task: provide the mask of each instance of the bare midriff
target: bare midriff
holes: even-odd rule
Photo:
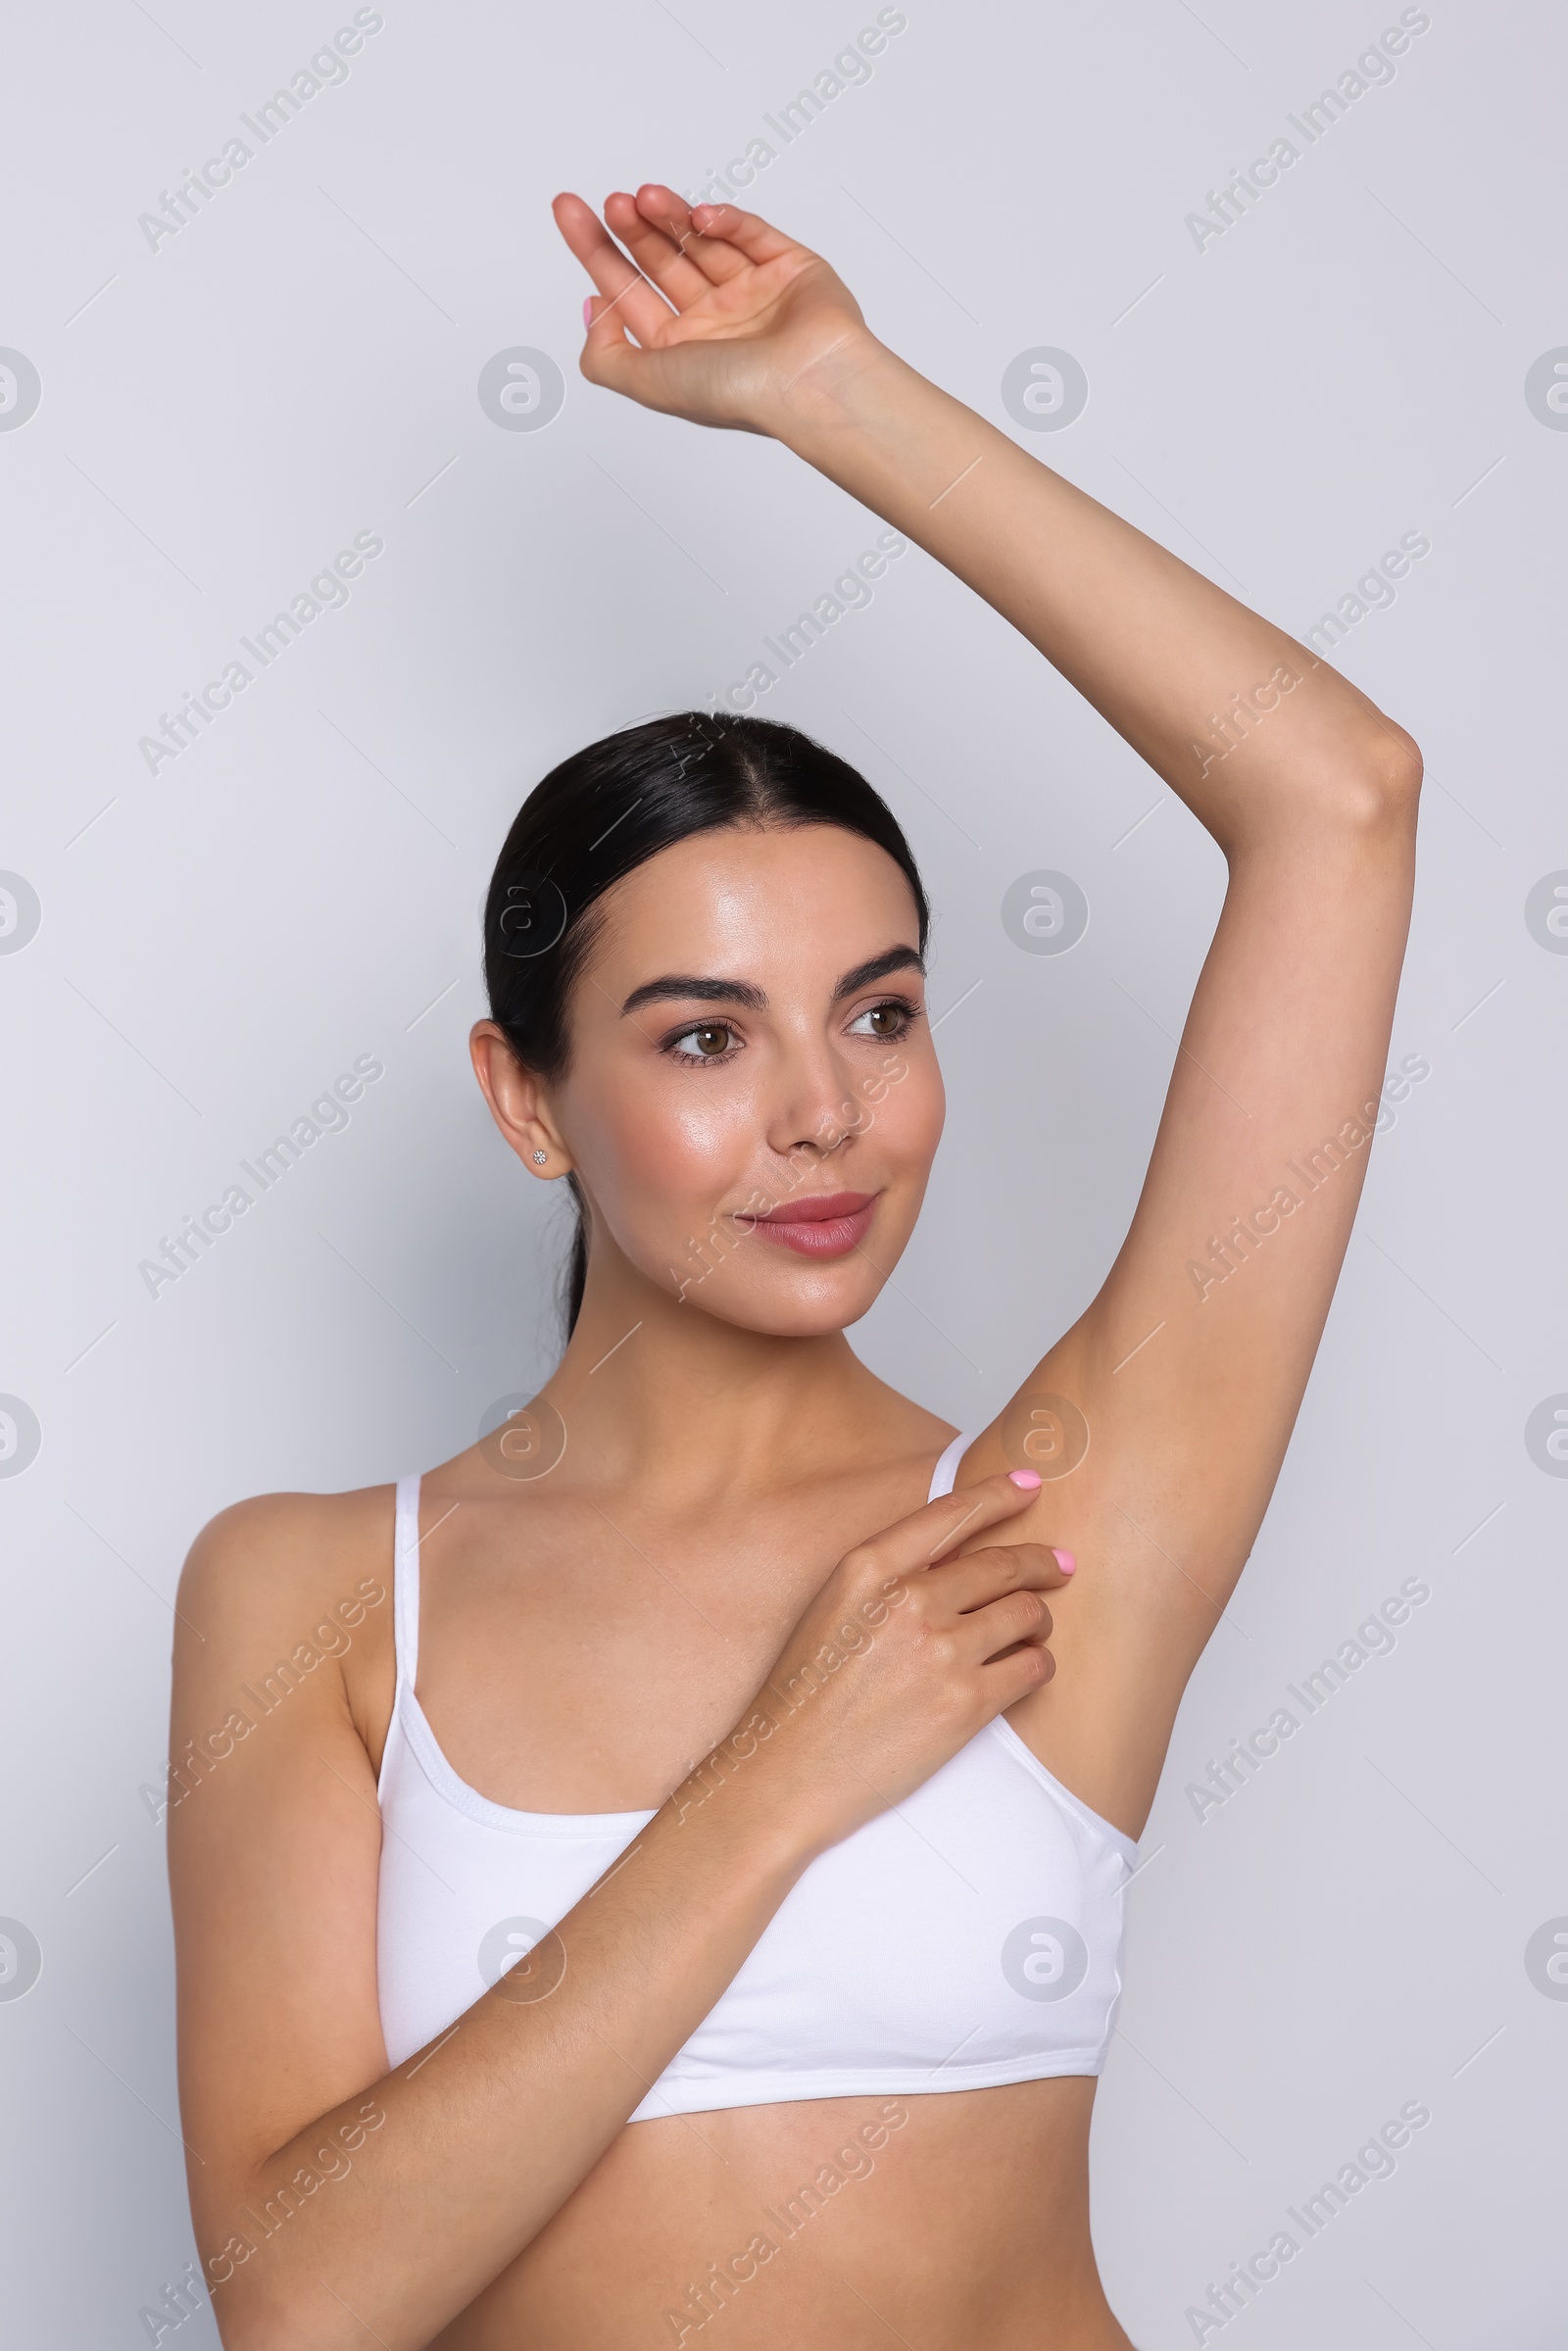
[[[1132,2351],[1102,2291],[1090,2240],[1087,2152],[1095,2079],[1071,2077],[971,2091],[817,2099],[695,2114],[629,2124],[542,2233],[430,2346],[444,2351],[635,2351],[635,2346],[720,2344],[729,2351],[878,2351],[903,2342],[939,2351]]]

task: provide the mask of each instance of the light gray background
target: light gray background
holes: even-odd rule
[[[654,710],[707,703],[875,536],[877,521],[774,446],[639,414],[575,374],[582,283],[546,205],[656,174],[694,189],[875,15],[816,0],[785,12],[645,0],[552,10],[385,1],[383,30],[182,232],[150,250],[137,219],[350,18],[321,0],[242,12],[100,0],[13,16],[3,176],[8,254],[1,336],[40,371],[38,413],[1,439],[8,662],[1,862],[37,891],[42,927],[1,963],[11,1246],[0,1383],[39,1416],[39,1457],[1,1486],[10,1805],[0,1907],[39,1938],[42,1978],[1,2012],[7,2344],[131,2346],[192,2251],[176,2128],[170,1925],[155,1788],[165,1760],[172,1593],[194,1531],[241,1494],[378,1482],[448,1455],[551,1363],[559,1212],[499,1145],[466,1066],[484,881],[517,801],[570,748]],[[1563,1482],[1526,1452],[1526,1417],[1568,1384],[1561,1221],[1561,1055],[1568,962],[1526,929],[1526,894],[1568,860],[1560,740],[1563,479],[1568,442],[1526,406],[1526,370],[1568,338],[1562,272],[1562,24],[1552,11],[1433,1],[1430,30],[1240,222],[1200,252],[1184,220],[1399,16],[1380,0],[1280,12],[1250,0],[1124,0],[1094,10],[909,0],[907,28],[758,182],[758,205],[832,257],[897,350],[1192,562],[1298,634],[1409,530],[1432,551],[1340,649],[1341,665],[1414,732],[1428,755],[1418,911],[1392,1052],[1431,1062],[1376,1147],[1360,1222],[1274,1509],[1184,1707],[1131,1899],[1130,1980],[1094,2136],[1098,2242],[1111,2298],[1143,2351],[1196,2340],[1186,2310],[1410,2099],[1432,2123],[1218,2338],[1296,2349],[1561,2343],[1565,2002],[1531,1983],[1526,1940],[1568,1908],[1562,1823]],[[869,1361],[965,1427],[984,1420],[1099,1285],[1129,1218],[1223,875],[1208,839],[1098,718],[972,596],[915,551],[761,705],[859,761],[906,821],[939,906],[934,986],[952,1115],[921,1232],[861,1336]],[[386,552],[190,749],[150,776],[137,741],[362,530]],[[386,1064],[352,1115],[156,1301],[137,1266],[365,1052]],[[1186,1788],[1412,1574],[1433,1597],[1240,1794],[1200,1821]],[[999,917],[1007,885],[1037,867],[1072,874],[1093,915],[1067,956],[1019,954]],[[1069,350],[1092,389],[1068,431],[1027,435],[1001,406],[1003,370],[1032,346]],[[567,397],[544,431],[497,430],[475,394],[484,363],[514,344],[555,355]]]

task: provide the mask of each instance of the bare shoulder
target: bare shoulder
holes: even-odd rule
[[[252,1683],[265,1698],[271,1687],[330,1689],[348,1707],[368,1746],[377,1753],[390,1702],[393,1649],[391,1616],[394,1489],[381,1485],[341,1494],[276,1493],[248,1497],[218,1512],[197,1534],[182,1569],[177,1595],[174,1647],[175,1701],[217,1684]]]
[[[253,1609],[264,1612],[281,1600],[299,1600],[310,1606],[333,1580],[381,1547],[390,1559],[393,1488],[381,1485],[341,1494],[277,1493],[252,1496],[226,1506],[206,1523],[193,1542],[180,1578],[179,1604],[193,1617],[203,1609],[243,1616]]]

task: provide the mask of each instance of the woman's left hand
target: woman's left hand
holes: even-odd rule
[[[689,207],[665,185],[647,183],[633,196],[620,191],[607,198],[604,222],[574,194],[558,195],[553,208],[558,226],[597,287],[580,366],[584,376],[649,407],[700,423],[783,437],[791,421],[833,405],[847,380],[876,349],[856,300],[826,262],[759,218],[730,205]]]

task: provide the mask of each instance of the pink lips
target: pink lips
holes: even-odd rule
[[[819,1258],[836,1258],[847,1254],[859,1244],[871,1221],[877,1196],[846,1192],[786,1202],[763,1216],[749,1220],[753,1231],[803,1255]]]

